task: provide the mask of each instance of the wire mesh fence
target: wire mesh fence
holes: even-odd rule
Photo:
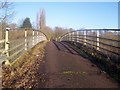
[[[24,54],[24,52],[28,50],[34,46],[38,43],[42,41],[47,40],[47,39],[44,33],[41,32],[37,30],[30,29],[26,29],[12,30],[8,29],[4,32],[6,33],[2,33],[1,29],[0,32],[0,63],[1,63],[6,60],[12,61],[11,62],[15,60],[20,56],[23,54]],[[3,36],[3,34],[5,34],[4,37],[5,35],[4,39],[2,36]]]

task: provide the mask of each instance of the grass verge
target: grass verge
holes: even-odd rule
[[[18,59],[14,61],[11,65],[12,66],[8,66],[4,65],[2,67],[2,87],[5,88],[22,88],[20,87],[26,88],[30,88],[37,87],[39,83],[40,83],[45,80],[41,79],[40,80],[41,76],[39,74],[39,72],[38,72],[42,61],[44,56],[45,51],[45,47],[47,42],[40,42],[31,49],[28,51]]]

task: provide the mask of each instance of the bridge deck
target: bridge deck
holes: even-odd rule
[[[110,78],[106,73],[101,71],[97,66],[93,64],[88,60],[76,54],[72,54],[71,52],[67,52],[70,50],[66,49],[65,51],[65,47],[61,44],[60,46],[57,41],[57,45],[59,46],[55,47],[57,46],[52,42],[49,42],[46,48],[46,55],[44,60],[44,64],[45,70],[42,70],[46,76],[46,78],[45,87],[54,88],[67,88],[65,87],[72,88],[111,88],[118,87],[117,83]],[[58,48],[56,47],[59,47],[59,50]]]

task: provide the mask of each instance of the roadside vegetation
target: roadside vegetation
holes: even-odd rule
[[[36,86],[40,84],[37,82],[44,82],[44,79],[40,77],[43,77],[39,75],[38,72],[40,66],[44,56],[45,51],[45,47],[47,42],[42,42],[38,44],[23,55],[18,59],[13,62],[12,64],[8,65],[7,66],[3,64],[2,67],[2,74],[3,72],[2,79],[2,84],[3,88],[20,88],[22,87],[27,88],[38,87]]]

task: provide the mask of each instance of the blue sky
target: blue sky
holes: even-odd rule
[[[13,22],[17,23],[21,23],[20,21],[26,17],[30,17],[31,21],[32,22],[36,23],[36,19],[37,13],[41,10],[39,9],[44,8],[46,13],[46,22],[47,26],[53,27],[52,28],[56,26],[60,26],[66,28],[72,28],[76,29],[85,28],[105,28],[118,28],[118,3],[116,2],[15,2],[14,5],[15,8],[14,9],[16,13],[15,18],[14,17]]]

